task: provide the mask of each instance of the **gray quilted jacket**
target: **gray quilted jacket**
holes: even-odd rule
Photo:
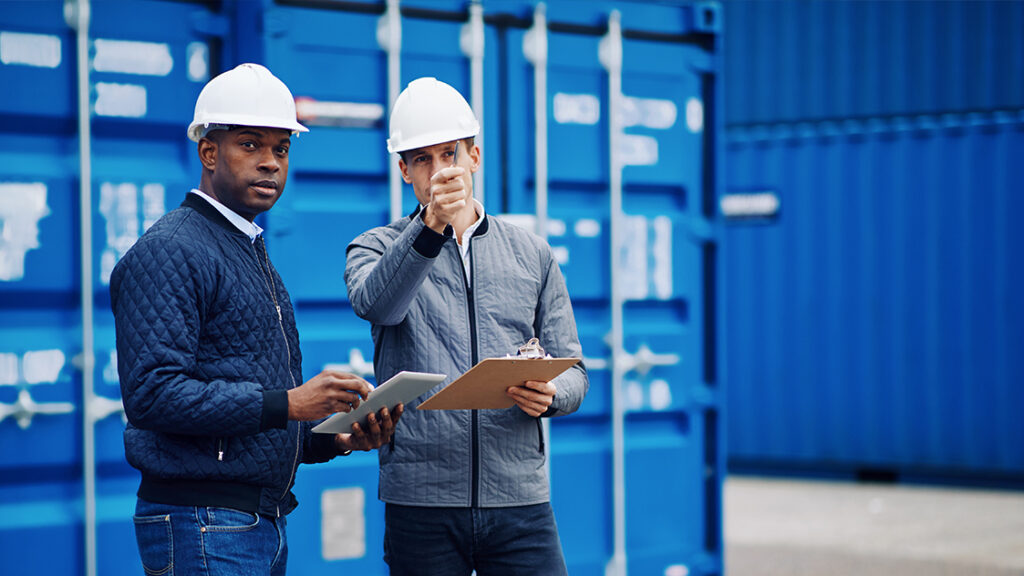
[[[470,245],[471,287],[467,286],[458,245],[450,234],[441,235],[426,227],[418,213],[359,235],[348,247],[345,278],[354,312],[372,323],[375,373],[379,383],[404,370],[447,374],[447,378],[435,391],[470,369],[479,360],[513,353],[529,339],[536,336],[549,354],[556,357],[583,357],[564,279],[548,245],[542,239],[518,227],[487,216],[474,234]],[[414,409],[429,393],[408,404],[391,443],[379,450],[380,470],[379,495],[384,502],[417,506],[498,507],[535,504],[549,501],[544,441],[540,419],[528,416],[516,406],[502,410],[418,411]],[[553,380],[558,392],[546,417],[573,413],[580,405],[590,385],[582,362]]]

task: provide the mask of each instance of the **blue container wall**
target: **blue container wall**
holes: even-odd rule
[[[628,547],[630,569],[643,573],[687,565],[692,574],[720,572],[720,475],[704,471],[719,470],[719,398],[705,376],[705,244],[711,241],[704,207],[708,184],[703,126],[687,120],[687,110],[699,109],[717,67],[710,45],[677,40],[693,30],[693,7],[631,6],[623,14],[623,26],[647,27],[673,42],[626,40],[624,90],[645,110],[627,132],[643,138],[649,152],[625,171],[626,201],[635,247],[628,274],[636,279],[626,317],[626,348],[684,357],[684,361],[632,376],[627,383],[632,401],[627,425]],[[612,554],[611,407],[606,335],[609,330],[609,258],[607,76],[599,61],[599,46],[613,3],[594,3],[581,11],[556,2],[549,7],[548,18],[564,25],[549,35],[549,236],[566,276],[590,370],[592,392],[578,414],[551,421],[551,466],[553,501],[571,574],[602,574]],[[372,374],[369,326],[354,316],[344,294],[344,248],[359,232],[387,222],[389,210],[388,163],[396,160],[385,155],[386,115],[354,125],[318,125],[294,143],[288,192],[266,218],[270,251],[295,300],[307,378],[329,364]],[[301,100],[386,106],[386,56],[377,43],[376,28],[381,9],[353,12],[299,2],[278,2],[247,16],[278,32],[267,37],[260,51]],[[485,35],[483,151],[485,209],[492,214],[531,214],[535,211],[533,69],[523,55],[523,37],[532,19],[533,5],[504,2],[485,5]],[[296,486],[310,496],[289,521],[291,535],[310,544],[310,553],[290,557],[298,570],[344,569],[383,574],[381,505],[374,497],[376,458],[355,456],[301,473]],[[458,41],[467,17],[464,3],[452,2],[418,12],[416,3],[403,3],[401,82],[428,75],[447,81],[468,96],[471,91],[470,67]],[[350,556],[333,548],[353,536],[338,525],[329,536],[323,530],[332,517],[329,494],[363,494],[362,536]],[[653,522],[645,512],[656,504],[639,495],[660,495],[658,507],[672,509],[663,521]],[[555,112],[563,98],[588,114]],[[415,207],[410,187],[404,187],[403,211]],[[665,69],[663,59],[681,63]]]
[[[730,469],[812,473],[869,474],[975,482],[1024,482],[1024,427],[1012,412],[1023,400],[1024,363],[1014,353],[1024,342],[1024,308],[1017,296],[1023,279],[1014,255],[1024,240],[1014,221],[1024,174],[1018,159],[1024,151],[1024,94],[1021,90],[1023,4],[1017,3],[738,3],[725,6],[729,28],[726,152],[725,193],[769,192],[780,199],[776,218],[729,222],[723,231],[721,300],[727,315],[722,325],[728,356]],[[835,22],[824,33],[814,22]],[[763,90],[769,79],[779,90]]]
[[[873,0],[850,2],[798,2],[770,0],[726,2],[722,8],[727,34],[723,55],[730,82],[725,99],[727,124],[751,124],[933,113],[1018,109],[1024,100],[1024,34],[1024,3],[995,0],[962,2]]]
[[[611,311],[608,79],[598,53],[611,11],[620,9],[625,33],[623,87],[627,101],[628,165],[624,172],[626,294],[624,349],[630,354],[648,352],[668,361],[626,374],[626,552],[632,573],[721,574],[720,491],[724,461],[719,445],[722,423],[711,301],[714,283],[714,135],[718,129],[718,9],[714,3],[549,3],[549,236],[569,284],[591,380],[591,391],[579,414],[551,421],[552,497],[571,574],[603,574],[613,552],[612,416],[608,343]],[[307,378],[329,365],[373,377],[369,326],[352,314],[343,283],[345,246],[358,234],[389,219],[389,157],[386,153],[387,61],[376,35],[384,5],[299,1],[219,3],[94,0],[90,35],[91,205],[96,354],[95,391],[115,407],[96,424],[98,573],[135,574],[139,568],[131,522],[138,476],[124,461],[113,324],[107,291],[111,267],[151,223],[178,204],[200,175],[194,145],[183,136],[198,92],[209,78],[241,61],[264,62],[290,86],[311,132],[293,140],[289,189],[272,211],[258,221],[266,230],[271,256],[294,298]],[[0,83],[44,88],[16,90],[0,101],[0,204],[4,240],[0,250],[0,551],[19,574],[83,574],[85,558],[82,418],[82,330],[75,33],[65,24],[62,1],[7,2],[0,14]],[[523,55],[523,35],[532,24],[533,2],[485,2],[483,196],[488,213],[530,223],[535,201],[533,68]],[[302,504],[289,520],[290,571],[387,572],[382,559],[383,507],[376,497],[377,465],[375,454],[356,455],[300,470],[294,491]],[[435,75],[470,95],[472,72],[460,44],[467,2],[402,2],[402,84],[422,75]],[[19,418],[7,409],[31,400],[59,412]],[[343,120],[317,115],[324,105],[356,111]],[[404,188],[403,210],[415,207],[411,189]],[[56,546],[68,553],[46,554]]]
[[[1024,478],[1024,425],[1012,415],[1024,398],[1018,383],[1024,374],[1024,363],[1012,352],[1024,339],[1024,309],[1015,294],[1024,277],[1015,263],[1015,250],[1024,240],[1012,217],[1022,202],[1014,191],[1024,172],[1011,158],[1024,152],[1024,126],[1014,117],[1002,123],[992,116],[987,123],[942,126],[857,126],[866,132],[729,134],[730,189],[777,191],[783,208],[777,221],[766,224],[739,224],[725,229],[726,344],[730,352],[730,458],[737,467],[754,465],[849,471],[877,469],[907,474]]]
[[[75,32],[65,23],[63,2],[5,2],[0,14],[0,82],[6,89],[0,105],[0,230],[0,447],[0,546],[8,568],[19,574],[72,574],[84,571],[83,411],[81,362],[82,340],[78,112]],[[178,203],[197,176],[193,145],[182,137],[196,97],[209,76],[209,39],[194,26],[211,15],[205,7],[182,2],[93,2],[89,43],[92,189],[91,203],[93,275],[88,285],[95,307],[95,392],[113,408],[95,422],[97,568],[100,574],[135,574],[139,569],[131,526],[139,475],[125,463],[114,338],[107,288],[111,267],[150,223]]]

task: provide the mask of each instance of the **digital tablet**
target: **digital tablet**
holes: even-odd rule
[[[429,373],[402,371],[370,392],[366,400],[362,401],[357,408],[349,412],[336,413],[312,429],[315,433],[351,433],[351,425],[358,422],[365,431],[368,422],[368,415],[378,411],[385,406],[390,409],[399,403],[406,404],[423,394],[445,379],[447,375]]]

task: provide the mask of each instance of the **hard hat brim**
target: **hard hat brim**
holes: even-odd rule
[[[475,127],[470,130],[447,130],[418,135],[414,138],[404,139],[400,137],[387,139],[387,147],[389,153],[398,153],[477,136],[479,132],[479,128]]]
[[[203,129],[207,126],[213,124],[219,124],[233,126],[245,126],[271,128],[289,130],[294,134],[307,132],[310,130],[298,122],[276,122],[272,125],[267,123],[266,118],[255,118],[244,115],[219,115],[216,122],[205,122],[193,121],[188,128],[187,133],[190,140],[197,142],[203,137]]]

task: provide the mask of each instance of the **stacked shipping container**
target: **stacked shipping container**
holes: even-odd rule
[[[387,108],[399,88],[416,76],[435,75],[467,93],[483,120],[484,171],[477,190],[489,213],[515,219],[547,236],[560,257],[573,300],[591,378],[591,392],[580,413],[550,423],[553,498],[571,574],[604,574],[607,566],[620,573],[717,574],[721,572],[720,490],[725,453],[719,449],[722,397],[717,384],[714,213],[720,16],[716,4],[586,3],[343,2],[308,0],[215,3],[93,0],[89,27],[76,37],[76,3],[8,1],[0,13],[0,82],[15,89],[0,101],[3,138],[0,174],[0,273],[0,552],[18,574],[127,574],[139,571],[131,524],[137,475],[124,461],[113,333],[106,286],[112,264],[157,217],[176,206],[199,178],[194,146],[183,136],[198,92],[210,77],[242,60],[264,62],[291,87],[310,132],[294,142],[288,191],[263,221],[271,254],[295,301],[307,378],[330,364],[372,377],[369,326],[352,314],[342,283],[345,245],[358,233],[410,210],[413,195],[396,181],[384,145]],[[382,507],[376,499],[376,458],[363,454],[300,470],[295,490],[302,505],[289,520],[291,572],[340,570],[382,575]],[[88,73],[84,100],[75,93],[79,72]]]
[[[721,299],[728,314],[722,326],[728,354],[730,469],[1021,485],[1024,480],[1024,424],[1014,413],[1024,402],[1024,362],[1016,352],[1024,341],[1024,305],[1018,295],[1024,278],[1016,261],[1024,236],[1015,221],[1024,174],[1024,46],[1024,4],[1017,2],[739,2],[726,4],[727,130],[724,208],[762,206],[769,210],[740,210],[723,230]]]

